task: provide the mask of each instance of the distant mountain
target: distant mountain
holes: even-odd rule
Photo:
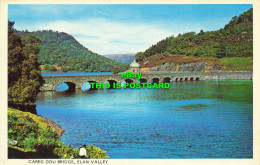
[[[20,36],[25,37],[30,34],[35,35],[41,39],[41,50],[39,54],[39,61],[45,68],[56,65],[61,68],[61,72],[110,72],[115,66],[119,66],[122,72],[123,71],[128,69],[128,65],[117,62],[93,52],[89,50],[82,45],[72,36],[66,33],[49,30],[45,30],[33,32],[29,32],[27,31],[16,31]],[[55,71],[50,69],[49,71]]]
[[[108,54],[110,55],[105,55],[103,56],[111,59],[122,63],[129,64],[134,61],[135,57],[135,54]]]

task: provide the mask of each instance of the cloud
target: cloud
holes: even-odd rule
[[[41,30],[52,30],[61,32],[65,32],[75,37],[79,42],[92,51],[101,54],[124,53],[135,53],[139,51],[143,51],[153,44],[173,34],[171,31],[161,27],[160,25],[154,24],[132,23],[115,22],[106,20],[106,19],[97,18],[95,19],[89,19],[73,21],[58,21],[43,23],[38,24],[31,26],[26,25],[17,27],[19,30],[26,29],[30,31]]]
[[[91,50],[100,54],[123,53],[135,53],[139,51],[144,51],[153,44],[169,36],[192,31],[198,32],[202,29],[205,31],[216,30],[223,27],[230,19],[235,14],[239,14],[241,10],[246,10],[249,6],[227,5],[141,5],[88,5],[79,4],[71,5],[15,5],[12,4],[8,6],[8,18],[15,22],[14,28],[21,30],[27,30],[31,31],[49,29],[67,33],[74,36],[78,41]],[[240,9],[239,11],[234,9]]]
[[[23,30],[28,29],[29,31],[44,30],[52,30],[61,32],[65,32],[71,35],[78,41],[87,48],[92,51],[99,54],[111,54],[132,53],[136,53],[140,51],[144,51],[152,45],[163,39],[172,35],[176,36],[180,33],[188,32],[193,31],[198,32],[203,28],[205,32],[205,26],[207,26],[215,24],[211,21],[200,23],[189,23],[167,22],[126,22],[112,21],[107,19],[101,18],[89,18],[85,19],[70,21],[64,21],[64,20],[41,23],[27,24],[20,24],[18,21],[18,26],[14,27],[19,30]]]

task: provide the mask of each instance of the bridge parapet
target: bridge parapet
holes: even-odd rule
[[[179,80],[185,81],[196,80],[196,78],[200,80],[244,80],[248,80],[252,79],[253,73],[251,72],[209,72],[205,73],[197,72],[182,72],[184,73],[176,72],[156,72],[154,73],[142,73],[141,77],[142,81],[151,82],[154,78],[158,78],[160,82],[162,82],[166,80],[165,78],[167,77],[167,80],[174,81],[181,81]],[[41,88],[39,89],[43,91],[55,90],[58,85],[62,83],[66,83],[71,87],[73,87],[77,89],[80,89],[82,85],[86,82],[91,82],[104,83],[109,80],[111,80],[122,83],[125,79],[130,79],[135,83],[137,83],[138,79],[128,78],[121,78],[121,74],[118,74],[114,75],[88,75],[66,76],[44,76],[43,78],[45,82]]]

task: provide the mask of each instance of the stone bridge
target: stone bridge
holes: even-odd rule
[[[182,72],[184,73],[176,72],[154,72],[152,73],[142,73],[141,80],[140,78],[139,81],[144,83],[151,82],[155,83],[162,82],[179,82],[188,81],[209,80],[252,80],[253,73],[251,72],[208,72],[204,73],[198,72]],[[42,91],[50,91],[55,90],[58,85],[62,83],[66,83],[69,87],[69,89],[80,89],[83,84],[87,82],[105,83],[107,80],[110,84],[112,83],[121,82],[125,81],[129,83],[133,82],[137,84],[138,80],[138,79],[128,78],[121,78],[121,74],[118,74],[114,75],[88,75],[66,76],[44,76],[43,78],[45,82],[41,88],[39,89]]]

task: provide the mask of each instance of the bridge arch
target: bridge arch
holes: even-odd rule
[[[127,83],[129,84],[135,82],[131,79],[124,79],[121,83],[121,87],[124,88],[124,84]],[[129,86],[125,87],[128,88],[129,88]]]
[[[136,82],[139,83],[147,83],[148,81],[149,80],[145,78],[141,78]]]
[[[185,81],[188,81],[188,77],[185,77]]]
[[[89,80],[91,81],[87,81],[81,85],[81,90],[83,91],[87,91],[96,90],[99,88],[96,88],[95,84],[93,89],[90,83],[98,83],[95,81]]]
[[[183,80],[183,78],[180,78],[180,82],[184,81]]]
[[[157,83],[158,84],[160,80],[160,79],[156,77],[152,79],[151,82],[152,83]]]
[[[198,81],[201,79],[198,77],[197,76],[195,80]]]
[[[104,82],[107,80],[114,79],[118,82],[120,82],[124,79],[122,79],[120,74],[116,74],[118,75],[94,75],[66,76],[43,76],[44,83],[40,88],[41,91],[57,91],[58,84],[65,83],[69,86],[69,90],[80,88],[83,83],[89,80],[93,80],[102,83],[100,82]],[[224,73],[213,73],[209,74],[201,73],[194,73],[196,72],[190,73],[178,73],[168,72],[170,73],[155,74],[143,73],[142,76],[141,82],[144,81],[150,82],[152,78],[157,77],[161,79],[162,81],[164,77],[171,77],[175,82],[179,81],[180,77],[184,77],[184,81],[188,76],[188,81],[195,81],[198,76],[197,80],[214,79],[217,77],[220,79],[234,79],[239,77],[243,79],[249,79],[253,80],[252,73],[244,73],[238,76],[234,76],[234,74],[241,74],[239,73],[234,73],[228,72]],[[134,79],[134,82],[139,81],[136,79]]]
[[[164,77],[162,81],[164,83],[170,83],[171,79],[170,77]]]
[[[116,86],[117,81],[113,79],[110,79],[108,80],[104,83],[109,83],[110,84],[110,88],[103,88],[106,89],[112,89],[114,87],[112,86]],[[116,85],[114,85],[114,84],[115,84]]]
[[[72,82],[63,82],[59,84],[55,87],[55,91],[59,92],[68,91],[74,91],[76,88],[76,84]]]
[[[132,83],[135,82],[131,79],[125,79],[124,81],[127,83]]]

